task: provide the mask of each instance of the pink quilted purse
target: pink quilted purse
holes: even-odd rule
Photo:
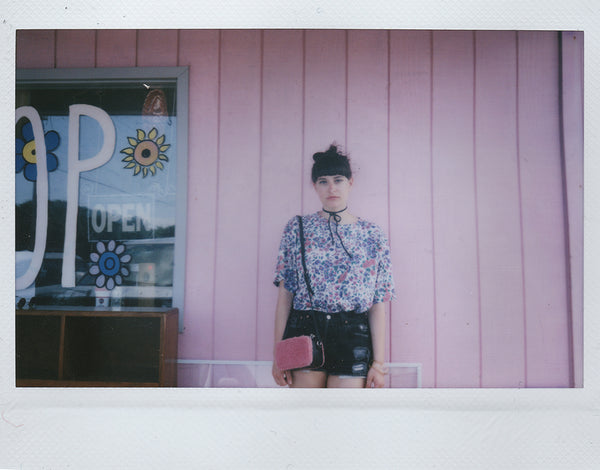
[[[324,351],[321,342],[313,335],[306,335],[302,336],[290,338],[281,341],[276,344],[275,356],[277,367],[283,371],[304,368],[316,368],[321,367],[324,363]]]

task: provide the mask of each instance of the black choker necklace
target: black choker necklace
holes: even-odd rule
[[[338,225],[341,221],[341,217],[339,214],[347,210],[347,205],[344,209],[337,211],[329,211],[323,208],[322,210],[326,213],[329,214],[329,219],[333,218]]]
[[[348,257],[353,258],[352,254],[349,253],[344,244],[338,231],[338,226],[342,219],[342,218],[339,214],[347,210],[347,205],[344,209],[337,211],[329,211],[323,208],[322,210],[329,215],[328,224],[332,240],[332,243],[335,243],[335,238],[334,240],[333,232],[331,229],[331,220],[333,219],[335,222],[335,229],[337,237],[339,240],[342,247],[348,256]]]

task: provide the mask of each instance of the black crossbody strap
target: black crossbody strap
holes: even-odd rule
[[[309,294],[311,298],[311,307],[312,305],[312,297],[314,294],[311,284],[310,279],[306,265],[305,256],[305,244],[304,239],[303,220],[301,216],[297,216],[298,218],[299,227],[300,241],[301,257],[304,275],[305,280]]]
[[[300,243],[301,257],[305,281],[308,291],[311,304],[311,310],[313,307],[313,302],[312,298],[314,294],[311,284],[309,275],[306,264],[305,257],[305,245],[303,225],[303,221],[302,216],[298,215]],[[312,314],[316,335],[320,342],[321,339],[316,319],[315,311],[313,310]]]

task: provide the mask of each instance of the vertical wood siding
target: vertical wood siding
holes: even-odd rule
[[[481,329],[481,350],[482,386],[497,387],[512,381],[518,386],[525,386],[525,346],[523,280],[521,248],[519,166],[517,148],[517,38],[513,32],[495,32],[476,34],[475,143],[477,190]]]
[[[258,267],[257,288],[258,293],[256,359],[269,361],[272,357],[273,345],[273,315],[276,298],[276,289],[272,287],[274,259],[282,231],[282,223],[295,214],[300,214],[302,203],[303,142],[304,62],[303,58],[304,36],[303,31],[265,31],[263,37],[263,68],[261,133],[261,172]]]
[[[389,148],[390,214],[394,214],[393,223],[390,228],[390,239],[393,245],[392,258],[398,298],[391,306],[391,357],[422,364],[423,383],[432,386],[436,383],[436,323],[435,268],[433,252],[433,204],[431,186],[432,172],[431,151],[432,81],[431,70],[432,33],[424,31],[406,32],[390,32],[390,88],[389,111],[390,117]]]
[[[219,65],[220,35],[218,31],[180,31],[180,57],[181,65],[189,66],[190,74],[189,101],[195,105],[189,107],[189,120],[190,126],[188,148],[188,221],[185,304],[195,318],[185,322],[185,330],[180,339],[186,338],[186,342],[181,349],[180,356],[195,358],[213,358],[214,354],[215,262],[217,237],[216,233],[218,172],[219,130]]]
[[[582,384],[582,59],[582,35],[570,33],[484,31],[190,30],[18,31],[17,67],[189,66],[190,72],[188,198],[188,235],[184,331],[179,342],[181,359],[271,360],[273,341],[273,319],[276,291],[271,282],[282,227],[294,214],[318,210],[309,175],[312,154],[335,141],[350,153],[356,176],[351,210],[381,225],[390,236],[398,298],[389,307],[388,361],[422,363],[422,384],[426,387],[564,387]]]
[[[55,55],[57,68],[82,67],[95,67],[95,46],[96,42],[95,31],[91,30],[62,30],[56,32],[56,50]]]
[[[137,32],[134,30],[98,30],[96,38],[96,67],[132,67],[136,65],[137,49]]]
[[[259,214],[261,105],[261,33],[257,31],[225,31],[221,34],[219,102],[220,108],[217,193],[217,213],[216,228],[217,232],[215,278],[215,308],[214,353],[216,358],[237,359],[254,358],[256,353],[257,307],[257,277]]]
[[[523,251],[524,255],[527,386],[550,386],[557,382],[568,383],[569,377],[568,350],[568,311],[566,285],[565,234],[565,216],[563,212],[563,202],[559,116],[558,37],[553,32],[519,33],[518,82],[518,118],[519,128],[518,149],[520,166]]]
[[[563,182],[566,201],[565,210],[567,214],[568,228],[567,258],[569,261],[568,268],[570,282],[568,291],[570,295],[569,303],[572,322],[572,340],[571,349],[573,356],[573,384],[580,387],[583,383],[583,315],[579,312],[583,312],[583,214],[583,166],[580,161],[583,154],[583,86],[583,34],[575,32],[563,32],[561,38],[561,64],[562,98],[561,102],[563,147]]]
[[[479,385],[479,350],[480,344],[479,317],[478,245],[474,163],[474,134],[473,130],[474,114],[474,49],[473,32],[434,32],[432,58],[432,154],[432,183],[436,304],[436,386],[464,386],[475,387]]]

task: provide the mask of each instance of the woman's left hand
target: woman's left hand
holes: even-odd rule
[[[383,388],[385,384],[384,373],[372,366],[369,370],[367,377],[365,388]]]

